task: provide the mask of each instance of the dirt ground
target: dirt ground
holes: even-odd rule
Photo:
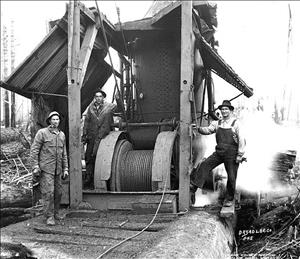
[[[137,233],[151,221],[153,215],[135,215],[127,213],[113,212],[97,212],[90,215],[69,213],[66,218],[53,227],[49,227],[44,224],[42,216],[2,228],[1,231],[1,242],[6,241],[17,243],[21,243],[31,249],[37,258],[45,259],[64,258],[96,258],[110,247],[131,236]],[[230,229],[226,228],[215,213],[194,210],[182,216],[178,216],[169,214],[165,215],[159,215],[149,229],[140,235],[116,248],[102,258],[230,258],[230,248],[228,244],[232,238]]]

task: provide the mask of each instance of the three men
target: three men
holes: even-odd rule
[[[234,203],[234,199],[236,184],[237,173],[239,165],[243,160],[246,142],[241,132],[239,123],[233,116],[233,112],[234,108],[228,100],[224,100],[222,104],[218,107],[221,111],[222,119],[212,122],[208,127],[198,127],[198,133],[205,135],[216,133],[216,140],[217,144],[215,150],[215,152],[202,162],[191,174],[191,192],[195,193],[198,188],[202,188],[209,173],[217,166],[224,163],[228,178],[227,179],[226,194],[223,206],[232,206]]]
[[[87,147],[85,155],[86,165],[86,175],[84,181],[84,188],[90,187],[93,188],[94,182],[94,169],[97,152],[101,139],[108,135],[111,130],[111,125],[113,122],[113,112],[116,112],[117,105],[115,104],[105,102],[106,93],[101,90],[96,90],[93,102],[89,105],[84,121],[82,140],[82,144],[87,144]],[[115,97],[118,103],[118,96]]]
[[[62,193],[62,188],[61,177],[65,178],[69,175],[68,170],[68,161],[67,156],[65,134],[58,128],[60,121],[60,114],[54,110],[49,115],[46,121],[49,126],[45,128],[40,129],[37,133],[32,144],[30,153],[32,162],[33,174],[34,178],[40,177],[40,189],[44,206],[43,210],[47,225],[55,225],[55,219],[60,219],[59,213],[59,209]]]

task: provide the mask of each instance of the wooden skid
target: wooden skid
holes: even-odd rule
[[[83,200],[89,203],[94,209],[103,210],[118,210],[133,211],[137,213],[154,213],[156,210],[161,200],[162,194],[149,194],[137,193],[133,194],[109,193],[83,192]],[[177,213],[177,194],[165,194],[159,212],[168,212]]]
[[[234,215],[235,213],[235,204],[233,204],[233,205],[229,207],[225,207],[223,206],[220,212],[220,216],[223,217],[230,217]]]

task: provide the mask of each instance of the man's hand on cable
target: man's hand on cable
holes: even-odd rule
[[[65,180],[69,175],[69,172],[68,171],[64,171],[61,177],[63,179],[61,180]]]

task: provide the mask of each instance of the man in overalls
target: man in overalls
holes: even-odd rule
[[[233,112],[234,108],[228,100],[224,100],[222,104],[217,108],[221,110],[222,119],[212,122],[208,127],[198,127],[198,133],[205,135],[216,133],[216,140],[217,144],[214,153],[197,166],[197,168],[191,173],[191,188],[192,198],[198,187],[202,189],[208,175],[214,168],[223,163],[224,163],[228,178],[227,179],[226,194],[223,206],[228,207],[232,206],[234,203],[234,198],[236,186],[236,181],[239,164],[243,161],[243,157],[245,152],[245,140],[240,131],[240,127],[238,121],[233,116]]]
[[[65,178],[69,175],[68,170],[68,163],[66,147],[66,141],[65,134],[58,128],[60,121],[60,114],[54,110],[49,115],[46,121],[49,126],[38,131],[35,137],[32,145],[30,154],[32,163],[33,174],[33,178],[40,178],[40,188],[44,207],[43,208],[43,212],[46,219],[46,225],[55,225],[55,219],[63,219],[59,214],[59,210],[62,193],[62,187],[61,178]]]

